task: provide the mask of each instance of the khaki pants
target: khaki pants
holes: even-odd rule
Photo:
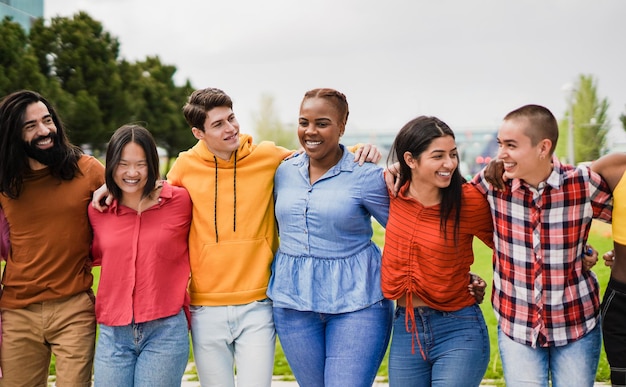
[[[0,348],[0,365],[4,376],[0,381],[0,387],[47,386],[47,381],[51,352],[56,356],[56,386],[61,387],[69,386],[76,387],[89,387],[91,383],[96,328],[94,304],[89,294],[85,292],[66,298],[32,304],[22,309],[1,309],[2,319],[2,344]]]

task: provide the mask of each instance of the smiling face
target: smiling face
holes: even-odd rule
[[[115,184],[120,188],[123,199],[135,198],[139,199],[141,198],[148,179],[148,164],[144,150],[141,146],[134,142],[130,142],[123,147],[120,159],[117,165],[113,176]]]
[[[40,169],[59,161],[57,155],[61,155],[60,147],[58,143],[57,129],[49,110],[43,102],[39,101],[27,106],[24,113],[24,122],[22,130],[22,139],[24,143],[24,148],[29,158],[29,162],[31,169],[35,170]]]
[[[233,152],[239,148],[239,124],[231,108],[226,106],[219,106],[211,109],[207,112],[205,121],[202,129],[195,127],[192,128],[192,132],[197,139],[203,141],[209,150],[219,158],[225,160],[229,160]]]
[[[458,166],[458,150],[454,138],[451,136],[447,135],[433,139],[427,149],[414,159],[410,152],[405,152],[404,159],[411,169],[411,184],[417,186],[437,188],[445,188],[449,186],[454,172]]]
[[[523,117],[518,118],[506,119],[502,124],[498,133],[498,142],[499,146],[498,157],[504,162],[505,174],[508,179],[512,179],[517,178],[523,180],[532,186],[537,187],[539,183],[546,180],[550,174],[552,169],[550,156],[551,142],[549,139],[541,139],[534,146],[531,139],[528,134],[533,130],[531,121]]]
[[[343,135],[345,128],[345,124],[341,118],[338,109],[326,99],[314,97],[304,99],[301,105],[300,112],[298,130],[298,135],[300,143],[310,158],[312,163],[331,166],[336,164],[341,157],[342,153],[339,144],[339,139]]]

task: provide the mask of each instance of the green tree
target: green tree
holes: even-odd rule
[[[265,140],[273,142],[288,149],[296,149],[298,146],[298,142],[296,132],[285,128],[285,126],[276,115],[273,96],[266,94],[262,94],[260,101],[260,111],[255,113],[253,116],[255,128],[259,141]]]
[[[127,102],[130,114],[127,118],[127,122],[142,122],[152,133],[159,146],[166,150],[168,163],[164,168],[165,172],[169,170],[169,163],[181,150],[186,149],[193,145],[196,141],[190,131],[182,113],[182,107],[187,97],[193,89],[188,81],[183,87],[179,87],[174,84],[173,77],[177,67],[162,64],[158,57],[149,57],[144,61],[135,63],[121,62],[121,74],[123,81],[126,86]]]
[[[626,132],[626,112],[623,113],[619,116],[622,125],[622,127]]]
[[[169,159],[195,142],[186,124],[180,108],[193,88],[188,80],[182,88],[175,85],[173,77],[177,69],[173,66],[162,64],[158,57],[149,57],[142,61],[132,63],[119,58],[120,42],[104,29],[102,24],[83,12],[79,12],[71,18],[55,17],[47,25],[41,18],[32,26],[29,41],[15,32],[17,42],[14,46],[31,47],[33,62],[39,67],[37,72],[45,82],[39,87],[34,87],[50,98],[58,108],[74,143],[91,146],[95,154],[101,153],[111,135],[119,126],[131,122],[137,122],[147,127],[153,134],[159,146],[165,149]]]
[[[111,128],[115,128],[122,124],[126,112],[122,82],[118,69],[119,41],[103,29],[103,25],[82,11],[70,18],[54,17],[47,26],[41,18],[31,28],[30,41],[38,60],[41,73],[48,77],[58,80],[63,90],[76,99],[68,105],[62,106],[66,123],[73,131],[73,142],[86,143],[97,146],[107,140]]]
[[[597,160],[606,150],[605,146],[606,136],[610,127],[610,120],[607,113],[609,106],[607,98],[600,100],[598,96],[596,83],[592,75],[580,75],[572,90],[565,119],[560,122],[559,139],[556,152],[559,156],[568,156],[567,145],[570,125],[573,121],[574,133],[574,153],[576,162]]]
[[[42,88],[46,82],[45,77],[38,71],[37,60],[28,44],[28,37],[23,29],[19,24],[14,22],[6,16],[0,23],[0,68],[0,97],[21,89],[33,89],[38,90]]]

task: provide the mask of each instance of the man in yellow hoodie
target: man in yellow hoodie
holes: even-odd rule
[[[193,201],[193,215],[189,239],[191,278],[189,289],[191,297],[191,325],[194,356],[201,386],[235,386],[235,364],[237,371],[237,385],[242,386],[270,386],[273,370],[275,335],[271,301],[266,296],[271,263],[278,246],[278,237],[274,214],[273,192],[274,174],[280,163],[295,153],[270,142],[253,143],[252,137],[240,133],[239,124],[233,112],[231,98],[220,89],[206,88],[192,93],[183,109],[185,117],[199,143],[180,154],[167,176],[171,184],[186,187]],[[357,150],[355,160],[363,163],[365,159],[377,161],[380,155],[377,149],[366,146]]]

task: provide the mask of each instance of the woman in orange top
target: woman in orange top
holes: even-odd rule
[[[398,196],[390,195],[390,208],[382,264],[382,286],[384,297],[397,300],[389,359],[389,386],[415,386],[448,385],[479,386],[489,361],[489,339],[486,325],[476,300],[467,290],[470,267],[474,260],[472,246],[474,235],[493,248],[493,228],[489,206],[483,195],[464,179],[458,170],[459,159],[453,131],[442,121],[434,117],[420,116],[407,123],[396,136],[390,155],[400,164],[400,189]]]

